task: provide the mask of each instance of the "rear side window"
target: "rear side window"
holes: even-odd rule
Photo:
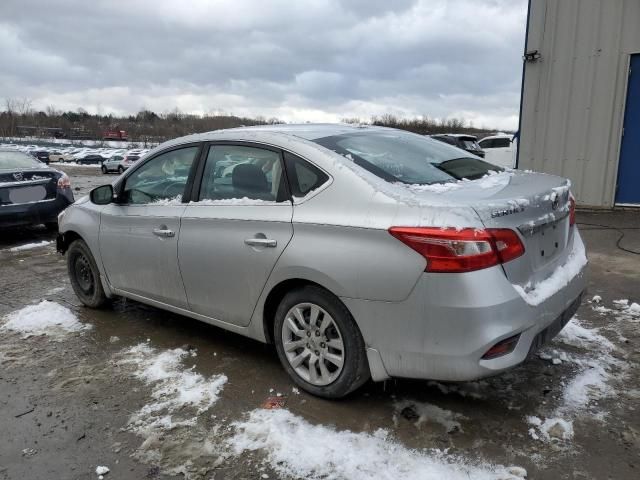
[[[499,139],[494,139],[494,148],[507,148],[511,146],[511,142],[510,139],[506,138],[497,138]]]
[[[284,156],[292,196],[300,198],[317,189],[329,180],[329,176],[315,166],[295,155],[285,151]]]
[[[283,202],[288,200],[288,196],[281,158],[278,152],[250,146],[236,145],[212,145],[209,149],[203,174],[199,197],[199,201],[208,200],[241,200],[246,199],[273,202]]]
[[[489,149],[494,148],[493,145],[493,139],[487,139],[479,142],[480,147],[484,149]]]

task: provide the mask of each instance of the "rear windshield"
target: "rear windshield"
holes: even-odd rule
[[[31,156],[18,151],[14,152],[6,151],[0,151],[0,169],[10,169],[33,168],[40,168],[44,165]]]
[[[500,167],[490,164],[459,149],[438,141],[419,135],[401,132],[357,132],[315,139],[313,141],[350,159],[356,164],[381,178],[390,182],[400,182],[410,184],[425,184],[442,183],[464,179],[474,180],[482,177],[492,171],[502,171]]]

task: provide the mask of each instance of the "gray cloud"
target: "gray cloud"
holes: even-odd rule
[[[29,96],[39,108],[51,103],[59,107],[126,113],[145,107],[160,110],[180,109],[197,112],[225,111],[238,114],[276,116],[290,121],[323,120],[388,113],[442,117],[463,115],[476,123],[505,128],[516,127],[527,0],[353,0],[259,1],[239,0],[175,2],[171,0],[93,1],[4,0],[0,5],[0,97]]]

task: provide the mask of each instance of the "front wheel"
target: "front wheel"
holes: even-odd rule
[[[82,239],[77,239],[72,242],[67,251],[67,267],[73,290],[82,303],[88,307],[95,308],[99,308],[107,304],[108,300],[105,294],[101,283],[99,270],[93,257],[86,243]]]
[[[103,165],[101,168],[101,170],[103,174],[107,174],[108,172],[107,168]]]
[[[276,312],[274,330],[275,344],[280,361],[287,372],[300,387],[312,394],[326,398],[341,398],[358,388],[369,379],[370,375],[365,350],[364,340],[353,318],[342,302],[329,292],[318,287],[308,286],[291,292],[285,295]]]

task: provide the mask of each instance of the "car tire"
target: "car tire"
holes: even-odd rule
[[[276,311],[274,325],[274,338],[277,352],[282,365],[297,385],[309,393],[323,398],[334,399],[343,397],[354,391],[368,380],[370,376],[364,341],[357,324],[344,304],[330,292],[315,286],[308,286],[286,293]],[[336,359],[341,360],[342,366],[337,366]],[[296,365],[301,357],[305,357],[300,364]],[[299,320],[302,315],[304,323]]]
[[[122,166],[118,166],[118,173],[121,174],[124,172],[124,168]]]
[[[101,168],[101,170],[103,174],[107,174],[108,173],[108,169],[103,165]]]
[[[47,222],[44,224],[47,231],[52,232],[57,232],[58,230],[58,225],[57,221],[53,222]]]
[[[77,239],[72,242],[67,251],[67,267],[72,287],[76,295],[85,306],[92,308],[99,308],[108,304],[108,300],[105,294],[101,283],[99,270],[95,261],[86,243],[82,239]]]

